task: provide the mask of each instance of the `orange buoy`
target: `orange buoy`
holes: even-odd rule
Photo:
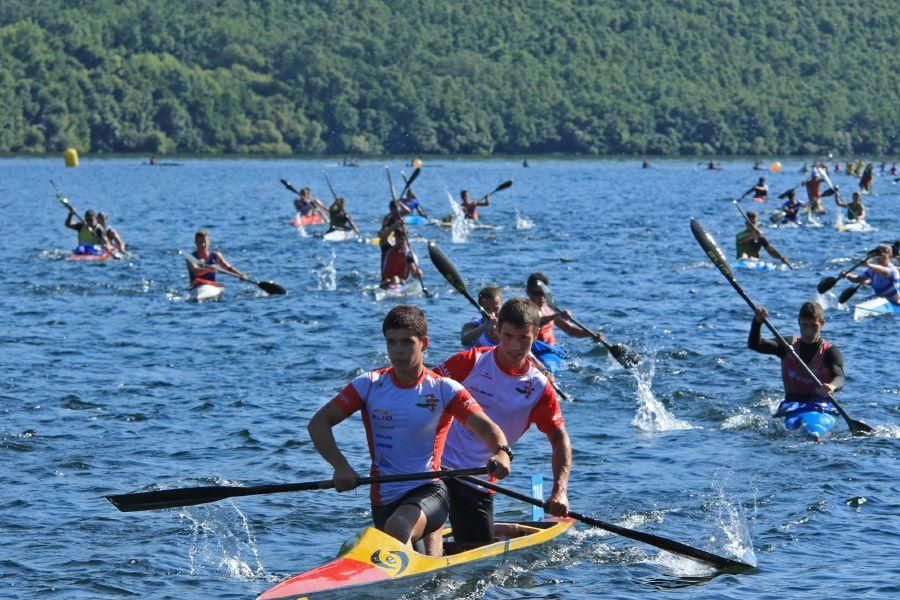
[[[770,165],[770,171],[774,173],[779,173],[782,169],[782,165],[781,163],[777,161],[773,161]]]

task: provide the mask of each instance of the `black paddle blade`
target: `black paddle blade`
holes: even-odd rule
[[[286,294],[286,289],[274,282],[270,281],[259,281],[257,283],[258,287],[267,293],[271,295],[282,295]]]
[[[228,498],[234,495],[235,488],[227,486],[207,486],[201,487],[166,490],[127,494],[111,495],[105,497],[120,511],[125,512],[146,511],[209,503]]]
[[[821,196],[822,198],[831,196],[836,194],[838,190],[838,188],[830,188],[822,193]]]
[[[641,362],[641,356],[627,346],[620,344],[614,344],[609,347],[610,354],[627,370],[636,366]]]
[[[499,185],[491,194],[507,189],[513,185],[513,181],[511,180],[507,180]]]
[[[695,238],[713,263],[728,280],[734,280],[734,276],[723,253],[707,230],[697,220],[692,218],[691,221],[691,229]]]
[[[839,304],[844,304],[854,296],[859,287],[857,284],[856,286],[852,286],[847,288],[840,294],[839,299]]]
[[[845,419],[852,434],[857,436],[864,435],[868,435],[874,433],[875,429],[867,424],[861,421],[853,419],[849,418]]]
[[[421,172],[421,168],[416,168],[405,182],[405,186],[404,190],[408,190],[417,178]]]
[[[447,280],[455,289],[461,293],[466,294],[467,290],[460,274],[450,260],[437,245],[434,241],[428,243],[429,257],[436,268]]]
[[[294,188],[288,181],[284,179],[280,179],[280,181],[285,188],[294,193],[299,195],[299,191]]]
[[[836,283],[837,283],[838,279],[832,276],[829,276],[824,278],[818,283],[817,288],[818,293],[823,294],[833,288]]]

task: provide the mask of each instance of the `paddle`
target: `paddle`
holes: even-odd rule
[[[851,299],[863,284],[859,283],[854,286],[849,287],[844,290],[840,295],[838,300],[840,304],[844,304]]]
[[[497,186],[494,190],[484,195],[481,199],[483,200],[487,198],[487,197],[496,193],[507,189],[513,185],[513,180],[507,180]]]
[[[189,506],[214,502],[227,498],[288,492],[328,489],[335,487],[332,480],[321,480],[308,482],[285,484],[274,484],[244,487],[234,486],[206,486],[104,496],[121,512],[132,512]],[[488,467],[416,473],[374,477],[362,477],[357,479],[357,485],[369,485],[374,484],[476,475],[488,473]]]
[[[868,261],[874,253],[874,250],[868,252],[865,258],[856,263],[850,268],[839,273],[837,277],[828,276],[820,280],[820,281],[817,285],[817,290],[820,294],[824,294],[836,285],[839,280],[845,277],[858,267],[862,265]]]
[[[407,235],[407,243],[416,262],[417,272],[416,276],[422,288],[423,293],[426,297],[430,297],[430,293],[425,286],[421,270],[419,267],[417,258],[415,254],[411,239]],[[396,203],[397,199],[396,192],[392,180],[390,169],[386,167],[386,171],[389,185],[391,191],[392,201]],[[405,193],[411,183],[418,175],[421,169],[416,169],[413,173],[403,189],[403,193]]]
[[[189,253],[179,250],[178,252],[187,260],[198,266],[212,268],[216,271],[254,284],[267,293],[271,295],[282,295],[286,294],[286,289],[272,281],[259,281],[248,277],[246,280],[239,275],[232,273],[221,268],[216,265],[211,265],[204,263]]]
[[[452,262],[434,242],[429,242],[428,246],[429,254],[432,262],[437,269],[454,288],[461,294],[482,314],[484,319],[490,319],[490,315],[486,311],[469,292],[460,274]],[[564,400],[568,401],[572,398],[558,386],[539,359],[533,353],[529,352],[529,358],[547,377],[554,389]]]
[[[684,556],[707,563],[719,569],[738,568],[755,568],[755,566],[689,546],[685,544],[656,535],[626,528],[578,513],[570,510],[566,516],[590,525],[630,539],[638,541],[672,553]],[[461,477],[468,482],[511,497],[529,504],[547,509],[547,503],[512,490],[500,486],[494,483],[469,476]]]
[[[338,197],[327,173],[323,170],[323,174],[326,180],[328,186],[332,194],[334,200],[338,200]],[[360,231],[358,227],[355,222],[350,215],[345,213],[345,215],[353,230],[358,236],[361,235]]]
[[[626,369],[630,369],[640,363],[641,359],[640,355],[630,348],[622,344],[610,344],[605,340],[599,340],[607,349],[614,358]],[[589,333],[592,337],[596,337],[598,334],[578,321],[570,315],[566,315],[555,303],[553,295],[548,285],[538,280],[538,284],[543,290],[549,307],[568,320]]]
[[[696,219],[691,219],[691,226],[692,233],[709,258],[739,294],[756,313],[757,307],[737,282],[722,252],[711,235]],[[815,382],[818,387],[822,385],[820,380],[804,361],[799,357],[793,347],[784,339],[766,317],[762,321],[775,336],[779,343],[786,351],[790,352],[797,363],[801,365],[807,376]],[[844,419],[853,435],[862,435],[873,432],[873,428],[863,422],[851,418],[832,395],[829,400]]]
[[[753,229],[759,234],[763,241],[764,245],[769,252],[792,270],[794,270],[794,268],[788,260],[776,250],[772,244],[763,236],[761,232],[750,220],[748,216],[736,200],[734,204],[745,220],[747,226]]]
[[[71,205],[66,197],[62,194],[60,189],[54,181],[50,180],[51,185],[54,187],[56,199],[68,209],[69,209],[76,218],[85,226],[87,226],[85,220],[80,216],[75,208]],[[110,249],[111,245],[107,238],[105,233],[99,225],[96,225],[90,229],[99,237],[105,249]],[[121,258],[122,255],[116,251],[112,253],[114,258]]]

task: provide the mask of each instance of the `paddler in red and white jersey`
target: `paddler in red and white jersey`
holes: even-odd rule
[[[817,385],[796,361],[791,353],[774,339],[761,339],[761,329],[764,318],[769,316],[763,305],[758,307],[752,323],[748,340],[748,347],[756,352],[778,356],[781,360],[782,379],[786,397],[773,416],[784,417],[789,428],[801,427],[800,420],[792,421],[789,417],[809,408],[812,403],[819,412],[838,414],[828,398],[843,387],[845,380],[843,356],[837,347],[820,337],[821,331],[825,324],[824,311],[817,302],[806,302],[801,306],[798,319],[801,337],[787,339],[798,355],[816,375],[823,385]]]
[[[333,481],[338,492],[355,488],[359,477],[338,447],[332,429],[357,411],[361,411],[371,458],[371,476],[384,476],[437,470],[441,468],[446,436],[454,419],[490,450],[479,466],[490,465],[492,476],[502,479],[510,472],[510,457],[505,436],[463,386],[424,367],[423,352],[428,346],[427,322],[421,309],[401,305],[393,308],[384,319],[382,327],[391,366],[368,372],[357,377],[317,412],[308,425],[309,434],[318,452],[334,468]],[[373,522],[376,528],[409,545],[442,528],[449,512],[449,499],[446,485],[440,480],[372,484],[370,492]],[[439,556],[442,547],[426,545],[426,551],[433,556]]]
[[[394,233],[394,243],[390,245],[383,255],[381,272],[382,276],[381,287],[385,288],[405,284],[411,275],[421,279],[421,273],[418,266],[416,257],[409,245],[406,229],[397,229]]]
[[[209,233],[204,230],[198,230],[195,234],[195,250],[190,254],[203,264],[197,264],[189,260],[185,260],[189,275],[191,289],[203,285],[211,285],[221,288],[222,284],[216,281],[216,268],[226,271],[238,276],[243,280],[247,280],[248,276],[229,264],[219,252],[211,249]]]
[[[529,300],[539,308],[541,316],[540,329],[537,339],[548,344],[557,345],[554,329],[554,324],[558,325],[561,330],[570,336],[578,338],[591,337],[597,342],[602,342],[605,338],[602,333],[592,333],[566,320],[569,311],[557,312],[546,303],[544,291],[539,282],[549,286],[549,280],[545,274],[537,272],[529,275],[526,285],[526,292]]]
[[[514,445],[533,423],[548,439],[552,452],[553,488],[547,502],[547,511],[556,516],[566,516],[569,507],[567,489],[572,460],[571,445],[557,397],[549,381],[528,358],[532,344],[539,329],[540,313],[536,306],[525,298],[512,298],[503,305],[498,314],[500,343],[495,347],[472,348],[456,354],[434,369],[435,373],[452,378],[465,386],[493,422],[500,426],[509,444]],[[450,495],[450,520],[455,541],[464,545],[477,545],[489,542],[494,538],[493,495],[462,481],[451,479],[446,482]],[[459,469],[482,465],[489,458],[496,455],[495,446],[486,443],[455,422],[450,428],[444,452],[444,466],[451,469]],[[496,532],[502,535],[515,535],[515,532]],[[505,449],[511,459],[512,449]]]

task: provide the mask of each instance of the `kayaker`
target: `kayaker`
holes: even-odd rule
[[[707,167],[708,170],[722,170],[721,166],[711,160],[708,164]]]
[[[97,215],[97,223],[103,232],[107,240],[120,252],[124,253],[126,250],[125,244],[115,229],[108,225],[107,215],[100,211]]]
[[[852,282],[870,285],[875,295],[885,298],[893,304],[900,305],[900,269],[892,263],[891,259],[893,252],[891,246],[885,243],[877,245],[877,254],[866,262],[866,269],[861,275],[849,274],[845,277]]]
[[[476,318],[463,325],[460,337],[462,345],[466,348],[497,345],[500,340],[497,331],[497,315],[503,304],[501,288],[494,286],[486,286],[479,291],[477,298],[479,305],[492,317],[486,320],[483,315]]]
[[[328,208],[319,200],[313,197],[309,187],[305,187],[300,190],[299,196],[294,201],[294,206],[301,216],[305,216],[313,214],[319,214],[323,219],[327,219],[328,215]]]
[[[243,280],[247,280],[248,276],[229,264],[219,252],[211,249],[209,233],[204,230],[198,230],[195,234],[195,249],[191,255],[203,264],[198,265],[191,261],[185,260],[191,282],[189,287],[193,288],[203,285],[210,285],[221,286],[221,283],[216,282],[216,268],[226,271],[238,276]]]
[[[868,193],[872,193],[872,185],[874,178],[874,167],[872,163],[868,163],[865,167],[859,181],[859,185],[860,191],[864,191]]]
[[[766,184],[766,181],[764,177],[760,177],[757,183],[746,191],[744,193],[742,197],[753,192],[753,196],[752,200],[756,202],[767,202],[767,195],[769,190]]]
[[[412,188],[409,188],[406,195],[397,201],[401,214],[405,215],[410,214],[417,214],[425,218],[428,218],[428,216],[414,192]]]
[[[401,230],[405,232],[405,225],[399,207],[395,201],[389,201],[389,213],[382,220],[382,224],[378,234],[381,254],[381,264],[383,268],[386,253],[391,249],[392,245],[390,239],[392,235]]]
[[[817,171],[814,169],[810,178],[804,182],[808,197],[809,209],[816,214],[825,214],[825,210],[821,203],[820,188],[822,180],[818,175]]]
[[[775,253],[768,241],[759,228],[757,212],[751,211],[747,211],[746,228],[736,235],[736,254],[738,259],[760,259],[760,249],[764,247],[771,256],[780,260],[779,256]]]
[[[568,311],[556,312],[546,303],[544,291],[538,281],[549,286],[549,279],[542,273],[532,273],[528,278],[526,285],[526,292],[529,300],[539,308],[541,316],[540,325],[540,330],[536,336],[539,341],[553,345],[557,343],[554,330],[554,324],[558,325],[561,330],[570,336],[578,338],[591,337],[599,343],[605,339],[602,333],[593,333],[575,325],[567,320]]]
[[[463,190],[460,192],[461,204],[461,209],[465,218],[469,220],[478,220],[477,206],[490,206],[489,194],[480,200],[472,200],[467,190]]]
[[[383,288],[405,284],[410,276],[421,277],[416,258],[409,245],[406,230],[401,228],[394,231],[394,243],[385,251],[381,268],[382,277],[381,286]]]
[[[426,318],[419,308],[400,305],[390,310],[383,322],[382,329],[391,366],[371,371],[357,377],[317,412],[309,422],[308,431],[317,451],[334,468],[333,481],[338,493],[356,488],[359,476],[338,447],[332,429],[358,411],[362,411],[371,460],[370,475],[383,476],[438,470],[442,464],[443,442],[453,419],[475,435],[490,450],[481,466],[487,465],[491,468],[490,475],[502,479],[509,474],[511,454],[502,430],[493,422],[463,386],[424,367],[423,354],[429,343]],[[414,544],[432,532],[441,530],[449,513],[449,499],[446,485],[440,480],[372,484],[370,491],[372,516],[375,527],[407,545]],[[425,543],[425,551],[432,556],[439,556],[441,548]]]
[[[787,339],[798,355],[816,375],[822,384],[818,386],[795,360],[792,354],[775,339],[761,339],[761,330],[763,319],[769,316],[764,306],[759,306],[752,322],[747,347],[759,353],[778,356],[781,360],[785,399],[779,406],[774,416],[784,417],[786,426],[790,429],[798,429],[801,425],[799,414],[813,410],[830,415],[837,414],[828,397],[843,387],[845,379],[843,358],[837,347],[820,337],[821,331],[825,324],[824,311],[817,302],[805,302],[801,307],[798,319],[801,337]]]
[[[569,508],[567,489],[572,460],[571,445],[557,397],[551,384],[528,358],[532,343],[540,328],[540,310],[526,298],[513,298],[504,303],[498,314],[500,344],[495,347],[474,348],[455,354],[434,369],[435,373],[452,378],[466,387],[491,420],[499,425],[511,447],[533,424],[548,437],[552,451],[553,488],[544,508],[552,515],[565,517]],[[459,480],[449,479],[446,484],[450,495],[450,521],[455,541],[464,546],[491,542],[495,535],[515,537],[516,531],[494,531],[493,495]],[[446,468],[460,469],[483,465],[495,453],[494,446],[481,440],[458,423],[452,423],[444,450],[443,464]],[[513,451],[508,449],[510,460]]]
[[[866,221],[866,209],[862,202],[862,197],[860,192],[854,192],[850,203],[842,201],[838,193],[835,194],[835,201],[838,206],[846,208],[846,217],[847,221],[862,222]]]
[[[338,230],[352,230],[359,235],[360,233],[356,224],[350,216],[345,210],[345,201],[343,197],[337,197],[329,208],[329,231]]]
[[[74,249],[74,254],[85,255],[91,255],[102,254],[107,248],[109,242],[105,239],[104,232],[97,224],[94,211],[88,209],[84,214],[84,218],[83,222],[72,222],[76,215],[75,210],[71,205],[66,204],[69,212],[65,222],[65,227],[78,231],[78,246]]]
[[[794,190],[789,190],[787,193],[787,199],[782,206],[783,217],[781,219],[781,223],[799,223],[799,210],[806,205],[796,199]]]

